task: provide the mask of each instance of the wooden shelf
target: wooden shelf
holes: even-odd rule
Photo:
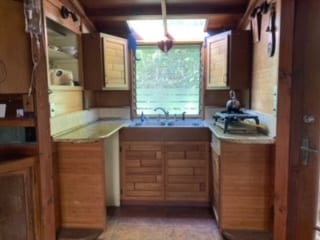
[[[83,87],[81,86],[76,86],[60,85],[50,85],[49,88],[49,90],[56,91],[82,91],[83,89]]]
[[[36,122],[35,119],[29,118],[3,118],[5,119],[0,119],[0,127],[34,127],[36,126]]]
[[[76,61],[78,60],[77,57],[76,57],[72,55],[58,50],[54,50],[48,47],[49,59],[60,60],[69,60]]]

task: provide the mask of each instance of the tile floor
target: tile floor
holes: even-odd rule
[[[209,208],[163,207],[122,207],[120,208],[108,208],[108,228],[104,233],[99,236],[98,240],[223,240],[218,230],[216,223],[213,218],[212,212]]]

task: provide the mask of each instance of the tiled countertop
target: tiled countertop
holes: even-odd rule
[[[53,137],[54,141],[57,142],[92,142],[97,141],[101,139],[109,137],[123,127],[124,127],[128,126],[129,122],[125,120],[101,120],[89,124],[85,126],[80,127],[62,134],[59,134]]]
[[[222,129],[216,126],[211,123],[207,123],[207,126],[216,137],[221,140],[226,141],[238,143],[253,144],[274,144],[275,142],[275,138],[262,134],[240,134],[224,133]]]

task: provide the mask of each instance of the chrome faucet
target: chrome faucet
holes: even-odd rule
[[[169,112],[165,110],[165,109],[161,107],[158,107],[153,110],[155,111],[160,110],[164,113],[166,121],[167,120],[169,119]]]
[[[186,112],[182,112],[182,120],[185,120]]]

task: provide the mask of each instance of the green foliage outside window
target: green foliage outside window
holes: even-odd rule
[[[200,115],[201,77],[201,54],[200,45],[175,45],[168,53],[164,53],[155,46],[139,46],[137,50],[137,56],[140,60],[136,62],[135,100],[136,104],[136,115],[142,113],[152,115],[156,113],[152,110],[157,107],[162,107],[169,111],[170,115],[185,112],[189,115]]]

